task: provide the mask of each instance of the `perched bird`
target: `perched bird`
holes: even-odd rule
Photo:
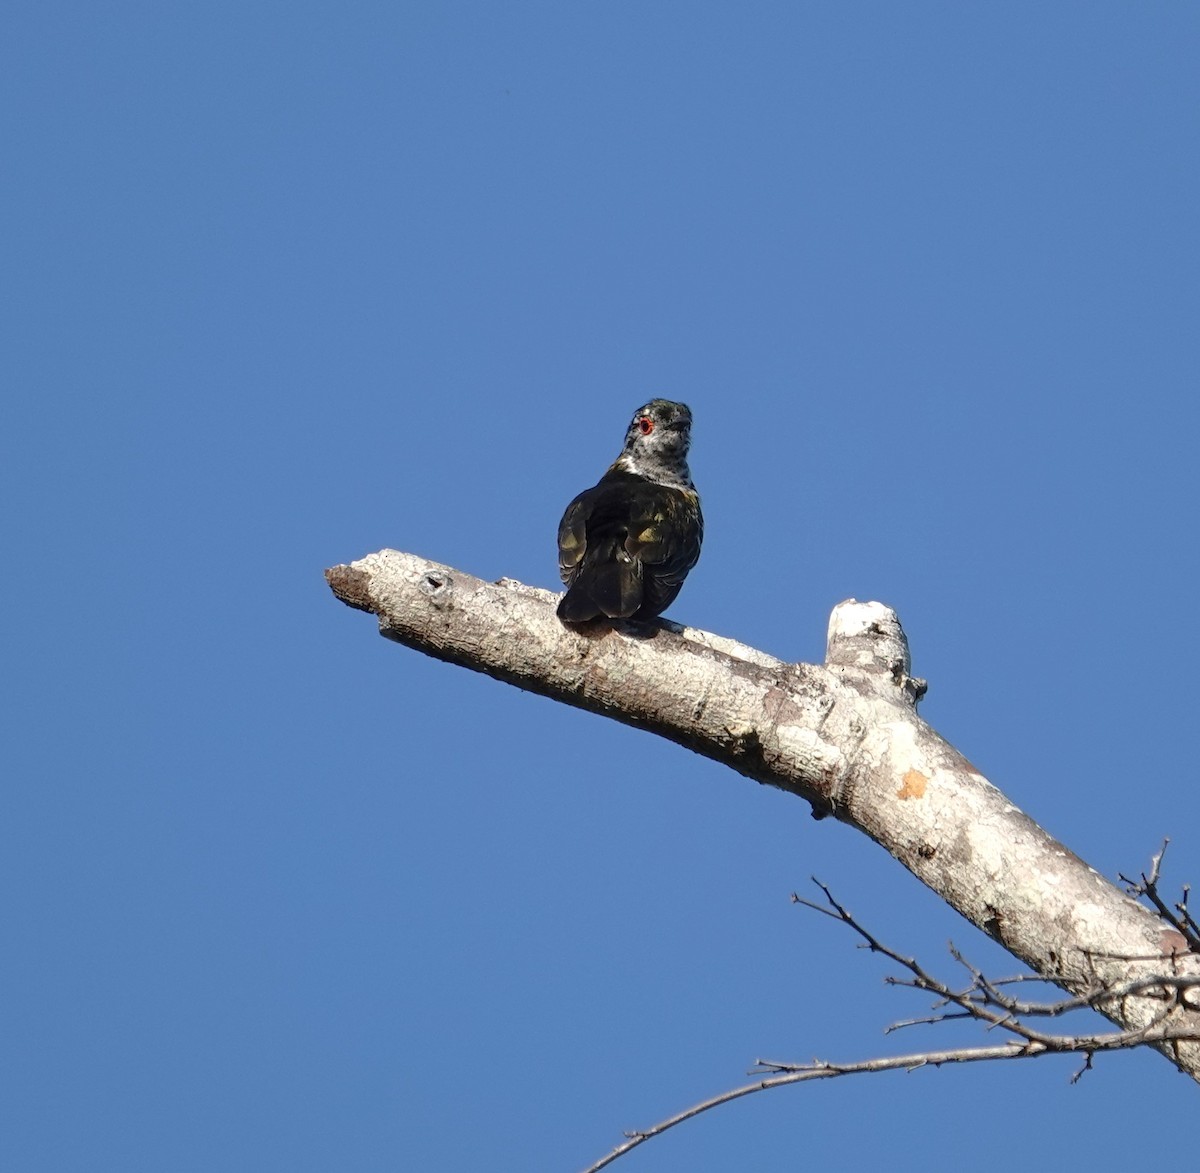
[[[657,398],[638,410],[630,423],[621,454],[595,486],[579,494],[566,509],[558,529],[559,571],[567,590],[556,611],[565,623],[581,623],[599,617],[649,620],[661,614],[676,597],[687,574],[699,557],[704,526],[698,497],[687,464],[692,416],[687,405]]]

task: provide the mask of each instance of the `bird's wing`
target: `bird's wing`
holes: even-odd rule
[[[586,492],[577,496],[568,506],[560,522],[558,530],[558,557],[560,577],[565,584],[570,585],[583,559],[587,545],[587,524],[589,511]]]
[[[654,491],[640,495],[631,517],[625,547],[629,554],[653,569],[656,575],[680,582],[695,563],[699,554],[699,537],[681,542],[680,537],[703,534],[697,494],[677,489],[656,486]]]
[[[600,482],[579,494],[568,506],[560,522],[558,533],[559,567],[562,581],[570,585],[583,563],[589,547],[594,547],[593,556],[598,555],[600,546],[607,546],[611,557],[611,538],[623,543],[630,528],[630,516],[635,498],[633,494],[645,483],[642,479],[625,474],[613,475],[610,471]]]

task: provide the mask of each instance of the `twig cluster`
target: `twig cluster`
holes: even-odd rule
[[[1186,941],[1188,950],[1200,954],[1200,925],[1189,910],[1188,903],[1191,885],[1182,885],[1181,898],[1170,907],[1160,894],[1158,886],[1161,864],[1170,839],[1164,839],[1162,847],[1152,858],[1150,871],[1141,873],[1140,881],[1134,881],[1119,873],[1119,878],[1132,896],[1143,898],[1153,907],[1163,921],[1180,933]]]
[[[975,967],[951,944],[951,958],[966,971],[969,981],[959,988],[934,977],[913,958],[902,955],[879,940],[839,903],[827,886],[813,878],[826,900],[822,905],[793,894],[792,901],[843,923],[862,939],[862,947],[886,957],[907,972],[902,976],[888,975],[886,983],[933,994],[932,1014],[893,1023],[885,1032],[967,1018],[1007,1037],[992,1045],[933,1050],[846,1063],[814,1060],[805,1064],[757,1060],[749,1073],[760,1078],[705,1100],[644,1130],[625,1133],[626,1140],[583,1173],[597,1173],[633,1148],[706,1111],[754,1093],[787,1085],[847,1075],[936,1067],[947,1064],[1031,1058],[1059,1054],[1081,1055],[1084,1061],[1069,1079],[1073,1084],[1091,1067],[1096,1054],[1145,1045],[1200,1041],[1200,1027],[1179,1025],[1176,1010],[1200,1008],[1200,976],[1158,973],[1117,985],[1098,984],[1074,996],[1046,1002],[1020,997],[1013,988],[1028,983],[1049,984],[1035,973],[992,980]],[[1117,1004],[1134,997],[1159,1001],[1159,1010],[1140,1028],[1072,1034],[1048,1032],[1033,1023],[1081,1011],[1110,1012]],[[1161,899],[1157,887],[1163,850],[1153,857],[1151,870],[1136,885],[1121,877],[1134,894],[1147,897],[1163,919],[1184,936],[1190,952],[1200,952],[1200,928],[1187,909],[1188,887],[1172,909]]]
[[[935,1024],[956,1019],[973,1019],[988,1029],[1005,1032],[1018,1055],[1083,1054],[1085,1064],[1071,1077],[1072,1084],[1090,1067],[1095,1053],[1129,1048],[1140,1044],[1193,1039],[1195,1034],[1181,1034],[1166,1023],[1181,1005],[1193,1006],[1200,981],[1195,975],[1156,974],[1113,986],[1098,985],[1075,996],[1047,1001],[1020,998],[1008,990],[1024,983],[1048,984],[1040,976],[1031,974],[995,979],[987,977],[950,944],[950,955],[969,974],[969,983],[959,989],[929,974],[915,959],[903,955],[881,942],[836,900],[826,885],[814,880],[825,896],[827,907],[793,895],[793,901],[842,922],[862,938],[865,947],[904,967],[909,976],[886,976],[885,983],[932,993],[936,999],[931,1015],[900,1021],[885,1029],[885,1034],[916,1025]],[[1132,997],[1154,999],[1161,1006],[1145,1025],[1135,1029],[1073,1034],[1052,1033],[1034,1026],[1030,1020],[1056,1018],[1077,1011],[1093,1010],[1101,1013]],[[770,1070],[794,1070],[789,1065],[769,1064]]]

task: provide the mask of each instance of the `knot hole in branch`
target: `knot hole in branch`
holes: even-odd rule
[[[421,577],[419,586],[421,591],[428,596],[435,607],[442,607],[448,604],[452,590],[452,577],[443,570],[428,570]]]

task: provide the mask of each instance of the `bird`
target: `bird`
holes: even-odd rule
[[[703,516],[687,462],[693,414],[686,404],[655,398],[635,412],[627,430],[622,451],[597,484],[575,496],[562,515],[557,538],[560,576],[567,589],[557,608],[557,615],[566,624],[580,624],[596,618],[647,620],[657,617],[675,600],[688,573],[698,560],[703,536]]]

